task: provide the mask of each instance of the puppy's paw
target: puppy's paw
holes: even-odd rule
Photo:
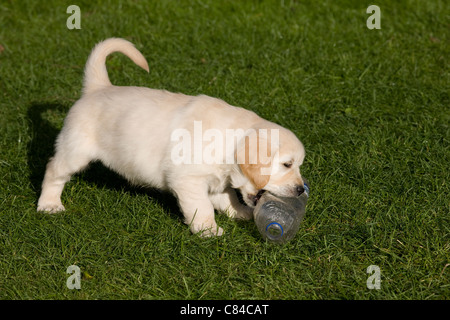
[[[227,216],[233,219],[247,220],[251,220],[253,217],[253,209],[247,206],[243,205],[242,205],[237,208],[237,209],[230,207],[226,212]]]
[[[190,229],[193,234],[197,234],[201,237],[205,238],[207,237],[218,236],[222,236],[224,232],[224,230],[216,224],[212,225],[198,224],[194,225],[191,225]]]
[[[238,210],[235,217],[234,217],[235,219],[248,220],[252,220],[253,218],[253,208],[247,207],[249,206],[242,205]]]
[[[202,237],[205,237],[222,236],[224,232],[223,228],[217,226],[217,227],[213,229],[214,228],[202,230],[199,235]]]
[[[45,204],[38,204],[37,212],[42,212],[50,214],[59,213],[57,212],[65,211],[65,207],[60,203],[49,203]]]

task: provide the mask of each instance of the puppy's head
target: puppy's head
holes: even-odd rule
[[[254,207],[264,191],[269,191],[277,196],[288,197],[292,197],[297,196],[304,192],[303,183],[299,168],[303,162],[305,155],[304,146],[292,132],[282,127],[274,125],[272,128],[268,128],[252,130],[247,134],[238,146],[236,156],[237,162],[243,175],[247,178],[247,182],[239,188],[247,205]]]

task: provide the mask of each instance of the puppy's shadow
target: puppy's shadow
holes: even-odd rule
[[[30,129],[31,138],[28,147],[28,163],[30,171],[30,182],[36,194],[36,204],[41,191],[41,186],[48,160],[54,155],[54,145],[58,134],[62,126],[62,121],[71,106],[56,102],[37,102],[31,104],[28,109],[27,113]],[[176,198],[171,194],[154,189],[135,187],[131,185],[122,177],[104,166],[99,162],[95,162],[90,164],[88,168],[79,174],[84,180],[97,186],[132,194],[144,194],[156,200],[158,204],[162,206],[165,212],[170,213],[175,219],[182,219],[182,215],[177,204]]]

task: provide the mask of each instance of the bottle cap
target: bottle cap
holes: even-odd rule
[[[308,185],[305,181],[304,183],[304,191],[307,197],[308,195],[309,197],[310,190]]]
[[[277,240],[282,238],[284,231],[282,225],[277,222],[272,222],[266,226],[266,236],[271,240]]]

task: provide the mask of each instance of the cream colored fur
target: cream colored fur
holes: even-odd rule
[[[175,195],[187,223],[193,233],[201,232],[203,236],[220,235],[224,232],[215,222],[214,209],[225,213],[232,218],[250,219],[252,215],[253,199],[260,189],[264,189],[281,196],[295,196],[303,183],[299,170],[305,155],[303,145],[291,131],[261,118],[251,111],[232,106],[221,100],[203,95],[193,96],[141,87],[125,87],[115,86],[110,83],[105,64],[106,56],[118,50],[148,72],[148,64],[140,52],[129,42],[123,39],[111,38],[96,45],[86,63],[83,95],[70,109],[56,143],[54,157],[49,160],[42,186],[42,192],[38,202],[38,210],[53,213],[65,210],[60,198],[65,184],[72,175],[86,167],[92,161],[99,160],[107,166],[125,177],[132,183],[170,191]],[[193,134],[194,121],[202,121],[203,130],[212,129],[225,135],[227,129],[243,129],[245,134],[239,137],[234,150],[224,150],[224,156],[236,160],[232,163],[192,164],[174,164],[171,153],[176,143],[170,139],[174,130],[183,129]],[[266,147],[267,137],[262,138],[259,134],[259,129],[277,129],[280,139],[274,147]],[[271,163],[260,163],[256,153],[261,150],[268,153]],[[240,189],[247,206],[240,203],[233,189]],[[261,175],[261,168],[275,169],[268,175]],[[247,158],[243,160],[241,151],[246,151]]]

